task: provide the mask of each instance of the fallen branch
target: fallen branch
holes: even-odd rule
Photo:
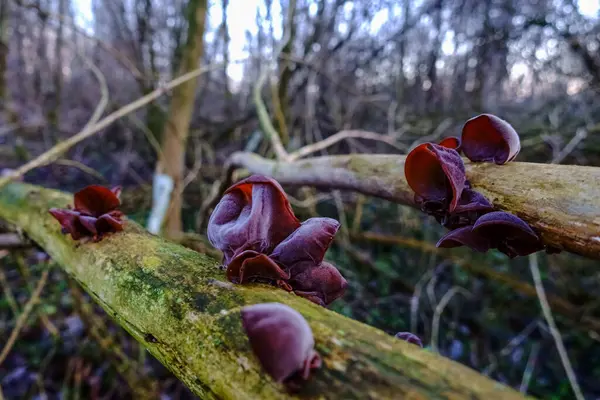
[[[31,243],[17,233],[0,233],[0,250],[8,249],[27,248],[32,246],[32,243]]]
[[[321,141],[307,145],[294,152],[289,154],[288,161],[295,161],[332,146],[337,143],[345,139],[352,138],[356,138],[383,142],[400,151],[406,151],[406,147],[397,143],[395,139],[391,136],[362,130],[343,130]]]
[[[532,226],[541,236],[546,245],[596,259],[600,259],[600,173],[599,167],[513,162],[500,166],[487,163],[473,163],[465,161],[467,177],[475,189],[487,197],[496,208],[515,214]],[[219,194],[230,185],[233,171],[237,168],[244,168],[253,173],[273,177],[283,185],[310,186],[327,189],[345,189],[415,207],[414,194],[407,184],[404,173],[404,155],[353,155],[318,157],[291,162],[278,162],[265,159],[253,153],[237,152],[232,155],[227,163],[226,176],[220,181]],[[208,214],[218,200],[216,196],[208,199],[201,208],[201,212]]]
[[[84,288],[111,316],[200,397],[206,399],[279,399],[315,397],[379,399],[452,397],[458,399],[513,399],[523,398],[520,394],[464,366],[397,339],[377,329],[347,318],[287,292],[265,285],[233,285],[225,281],[224,274],[216,260],[150,234],[133,222],[127,222],[125,231],[107,237],[98,243],[75,243],[67,236],[60,233],[60,227],[47,211],[51,207],[64,207],[73,200],[69,194],[14,182],[0,191],[0,216],[20,228],[50,254],[56,262]],[[287,304],[302,313],[309,323],[315,335],[316,349],[323,356],[323,366],[297,396],[291,396],[264,373],[253,354],[241,323],[240,309],[245,305],[273,301]]]
[[[0,188],[4,187],[8,183],[13,180],[36,168],[43,166],[54,161],[76,144],[92,136],[122,117],[146,105],[159,97],[168,91],[184,83],[220,66],[220,63],[209,67],[199,68],[182,75],[157,89],[111,113],[96,123],[91,125],[86,125],[83,130],[71,137],[59,143],[39,156],[20,167],[6,176],[0,178]]]

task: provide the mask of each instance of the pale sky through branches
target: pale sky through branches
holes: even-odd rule
[[[246,30],[256,34],[257,29],[255,19],[257,7],[261,7],[261,15],[265,15],[264,0],[230,0],[228,10],[228,26],[231,39],[230,44],[230,60],[237,60],[243,58],[248,55],[245,49],[246,43]],[[91,0],[74,0],[76,20],[78,25],[92,31],[93,19]],[[600,9],[600,0],[577,0],[580,13],[591,17],[598,16]],[[209,25],[213,30],[221,23],[221,1],[209,1]],[[273,7],[274,33],[277,39],[281,36],[281,10],[279,1],[273,1]],[[238,63],[230,65],[228,72],[231,79],[235,81],[240,81],[243,73],[243,65]],[[376,14],[370,25],[371,31],[376,31],[390,17],[386,13]],[[450,54],[454,49],[442,46],[443,51]]]

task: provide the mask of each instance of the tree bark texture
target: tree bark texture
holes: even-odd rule
[[[20,228],[37,243],[102,306],[105,311],[173,372],[195,393],[203,399],[282,399],[295,398],[358,399],[516,399],[523,398],[519,393],[462,365],[411,344],[396,339],[391,335],[333,312],[278,288],[259,284],[235,285],[227,282],[218,262],[206,255],[186,248],[149,233],[132,221],[127,221],[125,230],[106,237],[98,243],[74,242],[70,237],[60,233],[60,226],[47,211],[51,207],[66,207],[73,199],[72,195],[21,183],[12,183],[0,191],[0,217]],[[299,393],[290,396],[281,385],[274,383],[264,372],[252,352],[241,322],[240,310],[243,306],[263,302],[282,302],[299,311],[306,318],[314,333],[317,350],[323,358],[323,365]]]
[[[500,166],[489,163],[473,163],[465,159],[466,175],[474,189],[486,196],[497,209],[513,213],[531,225],[540,235],[545,244],[594,259],[600,259],[600,167],[513,162]],[[268,160],[251,153],[238,152],[230,156],[230,168],[245,168],[252,173],[270,176],[284,185],[304,185],[329,189],[346,189],[416,207],[414,193],[407,184],[404,173],[405,155],[352,155],[317,157],[287,163]]]

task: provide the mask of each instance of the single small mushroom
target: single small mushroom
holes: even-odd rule
[[[416,345],[422,348],[423,346],[422,342],[420,338],[414,334],[409,332],[399,332],[395,334],[395,337],[399,339]]]
[[[466,182],[464,163],[458,152],[452,149],[431,143],[423,143],[412,150],[406,158],[404,171],[408,184],[416,194],[416,198],[422,203],[436,204],[452,213],[457,206]]]
[[[310,326],[301,314],[289,306],[279,303],[263,303],[243,307],[241,311],[243,326],[247,334],[252,349],[264,369],[276,382],[285,384],[293,388],[303,381],[308,380],[313,370],[320,368],[321,364],[321,359],[319,355],[314,349],[314,338]]]
[[[518,133],[515,130],[508,122],[492,114],[482,114],[468,120],[463,127],[461,141],[461,148],[466,157],[475,162],[493,162],[500,165],[513,160],[519,152],[521,147]]]
[[[525,256],[545,248],[539,237],[526,222],[515,215],[500,211],[496,211],[484,215],[477,220],[472,229],[473,233],[478,236],[485,237],[490,241],[492,247],[497,249],[511,258],[518,256]]]
[[[69,207],[65,209],[51,208],[49,211],[52,216],[60,222],[62,233],[69,234],[75,240],[90,236],[96,241],[100,239],[104,234],[123,230],[122,212],[116,209],[121,205],[118,196],[121,190],[120,186],[112,189],[97,185],[90,185],[75,193],[74,198],[74,208]]]
[[[461,143],[461,139],[457,137],[452,136],[442,139],[438,144],[441,146],[452,149],[457,150],[455,151],[460,152]]]

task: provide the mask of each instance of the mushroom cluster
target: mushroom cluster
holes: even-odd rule
[[[510,257],[523,256],[542,250],[544,246],[539,237],[528,224],[515,215],[501,211],[495,211],[491,203],[481,194],[473,190],[465,174],[465,168],[460,152],[473,162],[492,162],[502,165],[515,159],[520,150],[519,135],[509,123],[492,114],[482,114],[467,121],[463,127],[461,138],[451,137],[444,139],[439,144],[424,143],[416,147],[408,154],[405,164],[405,174],[408,184],[415,193],[415,201],[425,213],[434,216],[439,223],[450,231],[438,241],[437,246],[446,248],[464,246],[480,252],[496,249]]]
[[[341,296],[347,288],[347,282],[334,265],[324,261],[324,256],[340,226],[339,222],[330,218],[311,218],[301,223],[294,214],[288,199],[283,189],[277,181],[261,175],[253,175],[228,188],[210,216],[207,231],[208,239],[212,245],[223,252],[223,263],[226,267],[227,278],[233,283],[262,282],[269,283],[306,298],[324,307]]]
[[[117,209],[120,205],[119,197],[121,189],[120,187],[109,189],[105,187],[96,185],[90,185],[75,193],[74,198],[74,207],[68,205],[66,209],[52,208],[48,211],[59,222],[62,227],[62,233],[71,235],[72,239],[78,240],[84,237],[91,237],[93,241],[97,242],[106,234],[123,230],[124,221],[122,221],[123,213]]]

